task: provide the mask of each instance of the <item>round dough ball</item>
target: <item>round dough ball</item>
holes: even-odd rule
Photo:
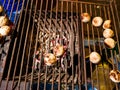
[[[89,22],[91,18],[89,14],[87,13],[82,13],[81,16],[81,21],[87,23],[85,22]]]
[[[4,12],[2,11],[4,10],[2,6],[0,4],[0,13]]]
[[[60,56],[63,55],[64,51],[64,49],[63,45],[58,44],[53,48],[53,52],[56,56]]]
[[[6,36],[10,34],[11,30],[11,27],[9,26],[2,26],[0,29],[0,33],[2,36]]]
[[[99,17],[94,17],[92,21],[93,26],[98,27],[102,25],[103,21],[103,19],[102,18],[98,16]]]
[[[111,20],[105,20],[103,24],[103,28],[105,29],[109,29],[111,26]]]
[[[56,63],[57,60],[55,55],[51,53],[47,53],[46,55],[45,53],[44,59],[44,63],[49,66],[50,66]]]
[[[9,24],[9,20],[7,16],[0,16],[0,26],[8,25]]]
[[[104,43],[106,46],[107,47],[111,49],[115,47],[116,43],[114,39],[110,38],[106,38],[104,41]]]
[[[105,29],[103,32],[103,36],[106,38],[110,38],[114,36],[114,34],[113,30],[109,29]]]
[[[114,82],[117,83],[119,83],[120,81],[120,72],[117,70],[111,70],[109,74],[110,79]]]
[[[96,52],[92,52],[89,57],[90,57],[90,61],[95,64],[99,63],[101,59],[101,58],[100,54]]]

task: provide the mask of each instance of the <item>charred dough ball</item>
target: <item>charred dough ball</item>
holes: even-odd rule
[[[101,58],[100,54],[96,52],[92,52],[89,57],[90,57],[90,61],[93,63],[95,63],[95,64],[100,62]]]
[[[0,26],[8,25],[9,24],[9,20],[7,16],[0,16]]]
[[[109,29],[111,26],[111,20],[105,20],[103,24],[103,28],[105,29]]]
[[[3,26],[1,27],[0,28],[0,34],[3,36],[5,36],[9,35],[11,31],[11,27],[9,26]]]
[[[117,83],[119,83],[120,81],[120,72],[117,70],[111,70],[109,74],[110,79],[114,82]]]
[[[113,30],[109,29],[105,29],[103,32],[103,36],[106,38],[110,38],[114,36],[114,34]]]
[[[44,59],[44,63],[49,66],[50,66],[56,63],[57,59],[56,61],[56,56],[55,55],[51,53],[47,53],[46,55],[45,53]]]
[[[0,4],[0,13],[4,12],[2,11],[4,10],[2,6]]]
[[[64,51],[64,49],[63,45],[58,44],[53,48],[53,52],[56,56],[60,56],[63,55]]]
[[[106,38],[104,41],[104,43],[106,46],[107,47],[111,49],[115,47],[116,43],[114,39],[110,38]]]
[[[87,13],[82,13],[81,16],[81,21],[87,23],[85,22],[89,22],[91,18],[89,14]]]
[[[92,21],[93,26],[98,27],[102,25],[103,21],[103,19],[102,18],[98,16],[99,17],[94,17]]]

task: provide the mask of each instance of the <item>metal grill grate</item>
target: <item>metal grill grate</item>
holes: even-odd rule
[[[120,24],[117,7],[116,6],[116,2],[113,0],[108,1],[100,0],[93,0],[88,2],[88,0],[46,0],[44,3],[44,0],[27,0],[27,2],[23,0],[22,6],[19,17],[16,16],[13,23],[15,24],[15,30],[10,37],[12,37],[9,42],[7,51],[5,55],[4,65],[0,74],[1,76],[1,89],[17,89],[50,90],[87,90],[91,89],[96,90],[119,90],[119,84],[111,81],[109,77],[109,74],[112,69],[119,70],[120,48],[119,49],[120,28],[119,24]],[[112,22],[111,27],[115,34],[113,38],[116,42],[116,47],[113,49],[109,49],[105,46],[104,41],[103,32],[104,30],[102,26],[97,28],[92,25],[92,19],[96,16],[100,16],[105,20],[110,19]],[[45,65],[44,60],[43,60],[45,52],[53,52],[52,49],[57,43],[59,43],[65,47],[65,53],[61,56],[57,58],[57,64],[50,66]],[[89,61],[89,54],[93,51],[98,52],[102,57],[101,63],[94,64]],[[91,15],[91,22],[85,23],[81,22],[81,18],[80,15],[85,12]],[[10,19],[13,13],[11,8],[11,12],[9,17]],[[19,2],[17,7],[19,7],[20,0],[18,0]],[[14,1],[12,7],[14,6],[15,0]],[[1,52],[1,55],[5,54]],[[3,7],[5,3],[4,1]],[[8,5],[9,8],[9,2]]]

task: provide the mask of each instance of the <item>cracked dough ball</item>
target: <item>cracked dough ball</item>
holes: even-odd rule
[[[111,26],[111,20],[105,20],[103,24],[103,29],[109,29]]]
[[[51,53],[46,53],[44,57],[44,63],[49,66],[50,66],[56,63],[57,60],[55,55]]]
[[[89,22],[91,18],[89,14],[87,13],[82,13],[81,16],[81,21],[87,23],[85,22]]]
[[[117,70],[111,70],[109,74],[110,79],[114,82],[117,83],[119,83],[120,81],[120,72]]]
[[[98,16],[99,17],[94,17],[92,21],[93,26],[98,27],[102,25],[103,21],[103,19],[102,18]]]
[[[113,30],[109,29],[105,29],[103,32],[103,36],[106,38],[110,38],[114,36],[114,34]]]
[[[111,49],[115,47],[116,43],[114,39],[110,38],[106,38],[104,41],[104,43],[106,46],[107,47]]]

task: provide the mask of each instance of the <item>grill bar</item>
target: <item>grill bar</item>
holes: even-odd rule
[[[111,11],[113,18],[114,25],[116,37],[117,39],[118,45],[119,55],[120,53],[120,48],[119,39],[118,34],[119,36],[118,32],[119,33],[117,29],[117,24],[115,19],[115,15],[113,11],[113,7],[111,2],[110,4],[112,5],[110,5]],[[116,17],[118,18],[118,22],[119,24],[119,19],[117,14]],[[116,13],[118,13],[117,10]],[[115,0],[114,3],[115,4]],[[116,7],[117,6],[115,6],[115,7]],[[116,10],[116,9],[115,8],[115,10]]]
[[[6,60],[9,55],[8,52],[10,48],[7,50],[6,51],[6,55],[4,59],[3,60],[4,66],[3,67],[3,71],[5,67],[4,67],[6,64]],[[8,41],[8,45],[6,46],[10,46],[10,44],[12,41],[13,37],[7,36],[11,39],[9,40]],[[14,22],[13,22],[15,26],[16,24],[15,20],[16,22],[17,20],[17,14],[15,14]],[[13,18],[11,16],[11,15],[13,11],[12,12],[12,8],[10,14],[9,19]],[[18,10],[18,8],[20,2],[18,2],[18,6],[17,5],[16,13]],[[7,6],[7,10],[10,4],[10,0],[9,1]],[[5,0],[2,6],[4,7],[6,1]],[[6,84],[7,87],[8,82],[8,78]],[[13,4],[14,6],[14,2],[15,2],[14,0]],[[2,75],[3,77],[3,72]],[[23,4],[23,6],[24,6],[24,5]],[[14,33],[14,32],[13,31],[13,33]],[[6,47],[6,49],[7,49],[7,48]],[[2,61],[2,58],[1,59]]]
[[[107,82],[106,76],[105,73],[105,68],[103,64],[102,69],[102,70],[104,74],[104,80],[105,80],[104,84],[108,83]],[[100,7],[99,11],[100,9],[100,15],[102,15],[102,12]],[[105,50],[106,54],[105,55],[108,59],[107,55],[106,48]],[[105,5],[103,8],[103,12],[105,7]],[[102,48],[101,50],[101,56],[102,54]],[[106,17],[106,12],[105,14],[105,19]],[[105,45],[103,45],[104,49],[105,47]],[[99,42],[99,46],[101,46],[100,44]],[[107,87],[109,87],[108,84]],[[103,32],[103,29],[102,30]],[[99,41],[100,41],[100,40],[99,39]],[[106,89],[107,89],[107,88],[106,87]]]
[[[47,74],[48,70],[47,70],[47,66],[45,68],[46,71],[45,71],[44,90],[46,90],[46,83],[47,83],[46,81],[48,80],[46,79],[47,78],[47,75],[48,73]],[[46,19],[47,17],[46,17],[46,14],[47,14],[47,8],[48,8],[48,0],[46,1],[45,18],[44,20],[45,23],[48,20]],[[48,49],[49,49],[49,44],[48,44]],[[45,26],[43,28],[45,29]],[[45,24],[44,24],[45,25]],[[48,52],[48,51],[47,51]]]
[[[83,69],[85,72],[86,68],[85,55],[84,49],[85,51],[84,45],[84,41],[82,44],[82,49],[83,47],[82,52],[83,61],[84,69]],[[87,90],[87,85],[86,72],[83,73],[85,85],[86,90]],[[82,32],[82,40],[84,40],[84,28],[81,28]],[[84,5],[80,4],[81,9],[81,13],[83,13],[83,9],[82,11],[83,6]],[[83,23],[81,23],[81,27],[83,27]]]
[[[68,77],[69,76],[65,75],[65,90],[67,90],[67,86],[68,82],[67,84],[68,78]],[[66,16],[66,21],[68,22],[68,8],[66,8],[67,13]],[[68,73],[67,72],[68,65],[66,60],[65,64],[66,62],[66,68],[65,66],[66,72],[64,73]],[[66,2],[66,6],[68,7],[68,2]],[[68,30],[70,33],[69,29]],[[68,23],[67,24],[68,27]]]
[[[37,90],[39,90],[40,85],[40,81],[41,77],[40,78],[41,72],[40,74],[41,70],[40,67],[41,67],[41,63],[40,63],[38,76],[38,85]],[[41,12],[43,0],[41,0],[40,10],[39,19],[37,20],[40,20],[41,14]],[[40,59],[42,56],[41,54]],[[37,3],[36,2],[36,4],[37,4]]]

